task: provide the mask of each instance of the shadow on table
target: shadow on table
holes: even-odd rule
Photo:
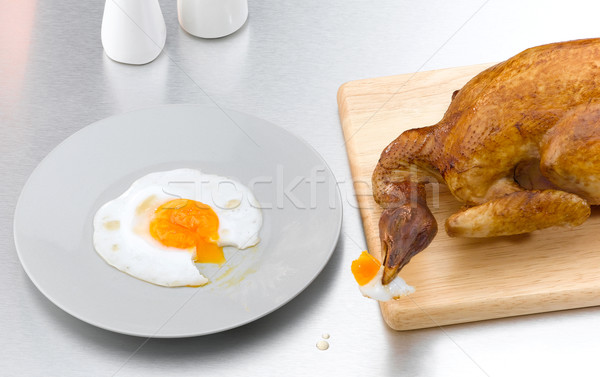
[[[286,335],[285,328],[292,326],[321,304],[341,266],[341,252],[344,240],[340,237],[335,251],[319,276],[300,294],[281,308],[249,324],[219,333],[197,337],[170,339],[137,337],[115,333],[95,327],[69,315],[47,300],[27,278],[27,284],[41,311],[45,311],[50,319],[60,331],[77,340],[82,344],[89,344],[89,348],[104,348],[106,353],[114,354],[116,359],[122,359],[124,364],[131,356],[136,362],[145,361],[154,362],[161,358],[168,358],[169,362],[175,362],[179,359],[188,359],[192,357],[201,365],[202,361],[225,353],[234,354],[269,339]],[[139,347],[144,351],[136,352]]]
[[[569,336],[578,337],[570,332],[584,326],[578,323],[594,322],[600,312],[600,307],[590,307],[554,312],[542,313],[422,329],[405,331],[397,331],[387,328],[385,339],[381,339],[389,346],[385,364],[385,375],[432,376],[474,375],[478,376],[497,375],[491,371],[505,370],[503,375],[514,375],[519,366],[518,361],[512,367],[509,360],[520,360],[527,356],[530,351],[551,349],[560,345]],[[581,343],[581,337],[574,342]],[[509,363],[504,366],[502,360]],[[563,324],[562,331],[558,324]],[[570,322],[572,326],[564,326]]]

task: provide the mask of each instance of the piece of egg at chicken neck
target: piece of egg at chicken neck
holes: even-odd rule
[[[383,267],[381,263],[366,251],[363,251],[358,259],[354,260],[351,266],[351,270],[356,281],[358,283],[360,292],[366,297],[380,301],[386,301],[399,298],[414,293],[415,289],[404,281],[400,276],[396,276],[391,282],[385,285],[382,283]]]

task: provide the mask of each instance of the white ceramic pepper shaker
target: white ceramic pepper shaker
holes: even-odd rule
[[[101,30],[102,44],[107,55],[112,59],[121,63],[134,64],[145,64],[151,62],[161,53],[166,41],[166,26],[158,0],[106,0]]]

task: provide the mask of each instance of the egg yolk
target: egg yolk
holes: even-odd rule
[[[211,263],[222,264],[225,260],[222,248],[217,245],[219,221],[217,216],[210,206],[197,201],[185,199],[176,199],[165,203],[156,209],[154,216],[150,223],[150,234],[165,246],[186,249],[195,247],[196,251],[194,262],[199,263]]]
[[[381,263],[366,251],[363,251],[359,257],[359,258],[352,262],[351,269],[355,279],[360,286],[364,285],[371,281],[376,275],[380,269]]]

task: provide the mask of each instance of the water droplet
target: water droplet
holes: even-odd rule
[[[327,350],[329,347],[329,343],[327,341],[321,340],[317,342],[316,347],[320,350]]]

